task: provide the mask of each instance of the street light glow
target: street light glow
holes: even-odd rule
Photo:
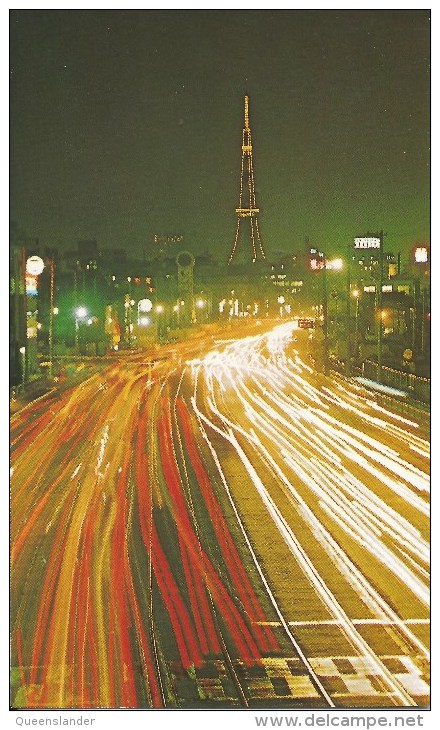
[[[337,259],[330,260],[326,262],[326,268],[330,270],[338,271],[342,270],[344,263],[342,259],[340,258],[335,258]]]
[[[414,256],[414,261],[417,263],[427,263],[428,261],[428,251],[427,247],[418,247],[415,249]]]
[[[146,298],[141,300],[138,303],[138,311],[140,312],[147,313],[151,311],[153,307],[153,302],[149,299]],[[132,301],[125,303],[129,306],[130,304],[134,305],[134,300],[130,300]]]
[[[75,313],[77,318],[79,319],[84,318],[87,316],[87,309],[83,306],[81,306],[77,308]]]
[[[26,264],[26,272],[34,276],[39,276],[42,272],[44,268],[44,262],[42,258],[38,256],[32,256],[27,259]]]

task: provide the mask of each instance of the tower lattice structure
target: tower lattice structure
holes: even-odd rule
[[[257,215],[260,211],[256,204],[252,149],[252,141],[251,130],[249,124],[249,97],[245,95],[244,106],[244,126],[242,136],[242,149],[239,206],[236,210],[237,218],[237,223],[235,237],[229,258],[228,263],[231,263],[236,254],[240,231],[240,226],[242,219],[249,219],[250,227],[250,238],[252,249],[252,261],[255,262],[257,258],[257,254],[265,259],[265,254],[260,235]]]

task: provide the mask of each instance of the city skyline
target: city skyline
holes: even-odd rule
[[[80,239],[97,238],[100,248],[126,248],[133,256],[152,249],[153,234],[184,234],[185,244],[197,253],[209,250],[226,259],[233,241],[239,186],[244,95],[249,94],[257,197],[261,208],[260,222],[263,244],[268,253],[295,250],[306,239],[332,252],[342,251],[355,235],[382,229],[387,233],[386,248],[405,255],[413,244],[430,240],[429,63],[430,16],[426,10],[176,11],[13,10],[10,14],[10,81],[11,220],[29,237],[65,252]]]

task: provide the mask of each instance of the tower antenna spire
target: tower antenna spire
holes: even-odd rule
[[[249,121],[249,98],[246,94],[244,98],[244,126],[242,134],[242,150],[240,184],[239,206],[235,210],[237,217],[237,223],[234,241],[228,261],[229,265],[235,256],[239,237],[241,220],[245,218],[249,219],[250,225],[250,236],[252,251],[252,261],[255,262],[257,258],[257,244],[261,258],[265,259],[265,254],[259,231],[257,214],[261,211],[256,204],[252,149],[252,142],[251,131]]]

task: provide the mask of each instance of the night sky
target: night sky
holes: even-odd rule
[[[63,250],[74,248],[79,239],[97,238],[100,248],[125,248],[134,256],[151,249],[153,233],[185,234],[185,248],[227,259],[234,237],[239,191],[244,95],[249,94],[255,177],[261,236],[267,252],[300,250],[306,238],[331,253],[343,250],[354,236],[381,229],[387,233],[386,249],[406,253],[415,242],[429,241],[430,181],[430,22],[428,10],[248,10],[10,10],[10,217],[26,235]]]

